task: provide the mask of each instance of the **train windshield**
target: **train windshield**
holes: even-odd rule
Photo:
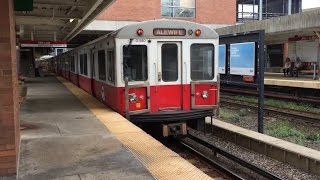
[[[212,80],[214,77],[214,45],[212,44],[192,44],[191,47],[191,79],[194,80]]]
[[[148,77],[147,76],[148,69],[147,68],[147,46],[143,45],[128,45],[130,46],[125,45],[124,47],[123,45],[123,70],[124,78],[128,77],[129,81],[146,81]]]

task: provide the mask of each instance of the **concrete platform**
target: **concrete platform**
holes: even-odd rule
[[[90,95],[71,83],[61,78],[49,77],[33,79],[28,83],[29,87],[26,101],[21,110],[21,124],[26,128],[22,131],[21,144],[21,150],[19,172],[19,179],[27,180],[32,179],[61,179],[65,180],[82,179],[80,180],[103,179],[211,179],[211,178],[174,152],[169,149],[136,126],[117,113],[108,108]]]
[[[213,124],[213,131],[215,135],[233,143],[264,155],[282,162],[289,164],[307,172],[311,174],[314,174],[320,177],[320,151],[312,149],[299,145],[286,141],[263,134],[243,128],[221,121],[214,119]],[[205,123],[209,124],[211,119],[207,118]]]
[[[264,82],[265,80],[265,85],[281,86],[292,87],[297,87],[315,89],[320,89],[320,80],[317,79],[315,80],[312,79],[312,76],[307,76],[305,75],[297,77],[283,77],[283,74],[281,73],[267,73],[266,72]]]
[[[28,93],[26,101],[22,106],[20,116],[22,128],[21,135],[21,147],[19,171],[18,177],[23,180],[44,179],[62,179],[66,180],[103,179],[154,179],[153,177],[139,160],[113,136],[98,119],[73,95],[57,80],[53,77],[47,77],[45,78],[37,78],[28,80]]]

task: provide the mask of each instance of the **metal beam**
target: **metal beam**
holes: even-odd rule
[[[81,3],[79,3],[76,1],[67,0],[63,1],[55,1],[57,2],[51,1],[39,0],[35,0],[33,1],[34,5],[41,4],[39,5],[44,4],[45,4],[53,6],[87,6],[87,4]],[[86,1],[81,1],[84,2],[88,2]]]
[[[16,12],[15,14],[16,16],[33,17],[47,17],[59,19],[81,19],[82,17],[81,12],[79,11],[77,12],[73,11],[73,13],[70,13],[70,11],[61,11],[57,13],[57,11],[53,11],[48,9],[49,10],[43,11],[44,10],[40,11],[39,10],[37,11],[30,12],[26,14],[25,14],[21,12]]]
[[[262,17],[263,11],[262,13],[263,9],[262,7],[263,5],[263,0],[259,0],[259,20],[262,20],[264,18]]]
[[[288,0],[288,15],[291,15],[292,13],[292,0]]]
[[[82,19],[75,27],[75,28],[63,39],[68,41],[70,40],[75,36],[87,25],[98,15],[106,8],[112,4],[115,0],[97,0],[90,8]]]
[[[21,24],[26,25],[38,25],[43,26],[41,25],[52,26],[62,26],[66,25],[66,21],[64,20],[53,19],[49,18],[37,17],[19,16],[17,16],[15,17],[16,21],[16,24],[19,25]]]
[[[44,3],[40,2],[38,3],[34,3],[34,6],[39,6],[43,7],[41,6],[50,7],[59,7],[63,6],[72,7],[70,6],[75,7],[81,8],[85,8],[88,6],[84,5],[72,4],[73,5],[69,4],[62,4],[48,3]]]

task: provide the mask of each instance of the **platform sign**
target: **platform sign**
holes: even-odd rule
[[[225,68],[226,70],[226,46],[224,43],[223,45],[219,45],[219,56],[218,69],[218,73],[221,74],[225,74],[226,72]]]
[[[61,47],[67,47],[67,42],[65,41],[36,41],[28,40],[24,40],[23,42],[22,40],[20,46],[23,47],[50,47],[54,48]]]
[[[240,43],[230,44],[230,74],[237,75],[241,75],[254,76],[255,74],[255,42],[249,42],[247,43]]]

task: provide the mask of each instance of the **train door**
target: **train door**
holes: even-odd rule
[[[157,61],[158,66],[157,71],[158,71],[157,78],[158,82],[157,91],[158,96],[157,100],[158,104],[158,111],[165,110],[182,110],[182,86],[181,67],[182,63],[181,48],[181,42],[159,42],[158,45],[158,63]]]

